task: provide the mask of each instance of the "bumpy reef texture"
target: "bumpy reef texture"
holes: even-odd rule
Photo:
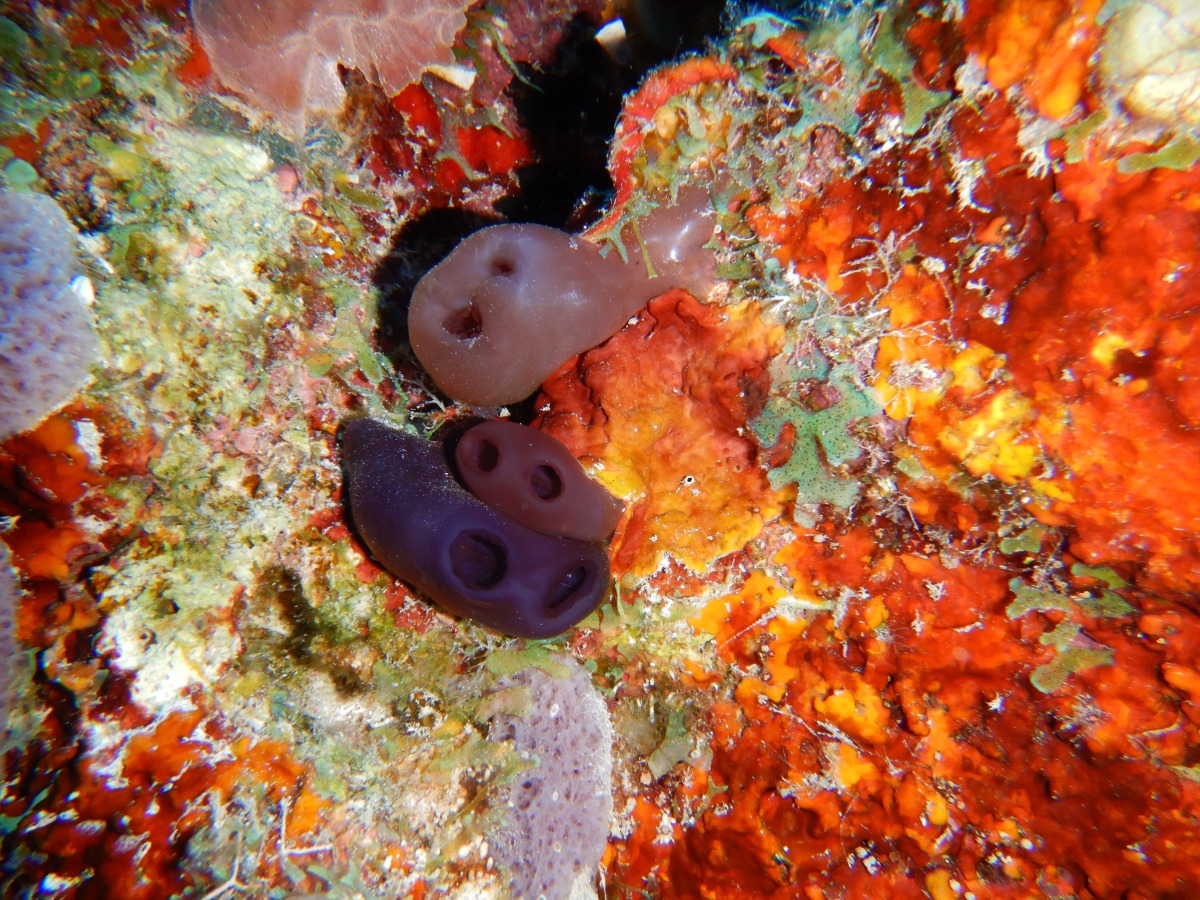
[[[238,126],[177,2],[128,7],[85,3],[7,14],[2,179],[55,197],[96,258],[96,381],[58,413],[0,445],[0,524],[19,582],[13,639],[37,668],[11,698],[0,809],[4,885],[14,892],[67,898],[270,895],[505,898],[512,884],[563,885],[571,877],[611,898],[870,898],[1188,898],[1200,893],[1200,441],[1200,136],[1195,132],[1197,30],[1190,4],[1157,0],[901,0],[802,29],[765,13],[740,21],[714,49],[655,70],[627,97],[610,146],[615,202],[585,239],[615,247],[686,183],[707,186],[716,214],[717,279],[706,297],[672,289],[548,377],[531,407],[510,410],[561,441],[626,508],[610,547],[616,587],[597,612],[555,641],[520,641],[446,615],[374,563],[347,522],[336,433],[347,416],[369,416],[429,437],[470,416],[437,393],[390,328],[399,316],[372,283],[388,248],[410,261],[437,223],[495,214],[545,147],[517,87],[552,66],[573,14],[600,25],[601,3],[484,3],[457,36],[456,57],[475,78],[370,87],[350,71],[344,134],[314,130],[302,156]],[[612,824],[566,871],[539,863],[567,818],[512,814],[524,786],[560,777],[531,756],[611,762]],[[608,715],[554,743],[553,700],[574,687]],[[503,726],[520,721],[540,729],[536,749]],[[604,765],[586,776],[603,802]]]

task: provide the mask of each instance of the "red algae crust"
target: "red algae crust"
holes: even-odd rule
[[[615,573],[650,574],[667,554],[695,571],[705,571],[714,560],[744,547],[781,508],[783,499],[773,494],[757,461],[757,446],[744,432],[747,419],[761,401],[769,381],[765,365],[781,335],[745,310],[708,308],[680,290],[655,298],[643,313],[611,340],[567,366],[543,386],[539,427],[558,439],[589,466],[596,478],[632,505],[613,547]]]

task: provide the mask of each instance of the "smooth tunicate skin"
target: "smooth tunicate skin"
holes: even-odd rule
[[[715,255],[705,245],[712,237],[713,221],[707,192],[699,188],[683,188],[674,204],[661,206],[638,223],[640,235],[622,233],[626,259],[614,250],[605,255],[591,242],[542,225],[495,225],[470,235],[417,283],[407,319],[412,349],[440,389],[455,400],[488,408],[516,402],[532,394],[554,371],[576,355],[608,339],[654,297],[676,286],[704,295],[715,276]]]
[[[683,288],[702,298],[716,280],[716,255],[706,245],[713,237],[714,224],[707,191],[694,185],[679,189],[675,202],[658,206],[641,221],[639,228],[648,259],[654,267],[655,277],[648,280],[648,285],[655,286],[655,292],[646,301],[663,292],[663,285]],[[630,261],[644,265],[639,256]],[[626,238],[626,245],[634,243]]]
[[[594,245],[555,229],[537,225],[496,225],[470,235],[416,285],[409,313],[409,331],[412,348],[440,389],[457,400],[486,408],[516,402],[531,394],[550,373],[570,357],[599,343],[615,332],[640,307],[630,275],[617,259],[605,259]]]
[[[592,612],[606,596],[610,577],[608,559],[602,545],[541,534],[514,521],[480,501],[454,481],[441,446],[370,419],[356,419],[343,428],[341,450],[351,514],[359,534],[377,560],[392,573],[429,596],[447,611],[515,637],[546,638],[561,634]]]
[[[621,504],[591,478],[562,443],[538,430],[506,420],[492,419],[473,426],[459,438],[454,451],[456,472],[469,491],[484,502],[520,523],[541,533],[592,542],[607,540],[612,534],[622,513]]]

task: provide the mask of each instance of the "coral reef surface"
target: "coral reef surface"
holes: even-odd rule
[[[0,179],[7,190],[51,196],[78,232],[99,346],[87,385],[54,414],[0,443],[0,633],[7,702],[0,801],[0,894],[60,898],[505,898],[530,893],[618,898],[1192,898],[1200,889],[1200,563],[1200,144],[1195,11],[1185,0],[893,0],[863,4],[777,4],[779,15],[735,5],[701,50],[639,70],[652,55],[631,24],[654,6],[588,0],[490,0],[458,8],[448,65],[389,79],[352,54],[321,62],[341,106],[288,125],[220,68],[182,0],[19,0],[0,11]],[[427,439],[484,415],[503,415],[556,437],[624,507],[610,547],[613,584],[600,607],[559,638],[519,640],[444,613],[373,560],[346,509],[338,440],[345,421],[366,416]],[[485,411],[443,396],[410,351],[406,309],[416,282],[467,234],[502,220],[568,227],[610,254],[634,249],[641,225],[698,186],[714,214],[712,287],[663,291],[602,342],[567,361],[529,399]]]

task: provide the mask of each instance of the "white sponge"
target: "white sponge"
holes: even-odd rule
[[[558,658],[571,671],[568,678],[555,678],[539,668],[527,668],[506,680],[506,686],[528,686],[532,699],[529,716],[499,715],[493,721],[492,739],[511,739],[520,754],[536,759],[537,767],[523,773],[505,791],[507,825],[488,836],[492,855],[511,877],[511,896],[525,900],[565,900],[578,880],[586,884],[594,874],[606,846],[612,815],[612,730],[606,705],[593,686],[589,674],[571,659]]]
[[[83,283],[76,258],[76,233],[59,206],[47,196],[23,191],[0,191],[0,440],[32,428],[75,393],[85,382],[97,349],[90,313],[81,291],[74,285]]]

